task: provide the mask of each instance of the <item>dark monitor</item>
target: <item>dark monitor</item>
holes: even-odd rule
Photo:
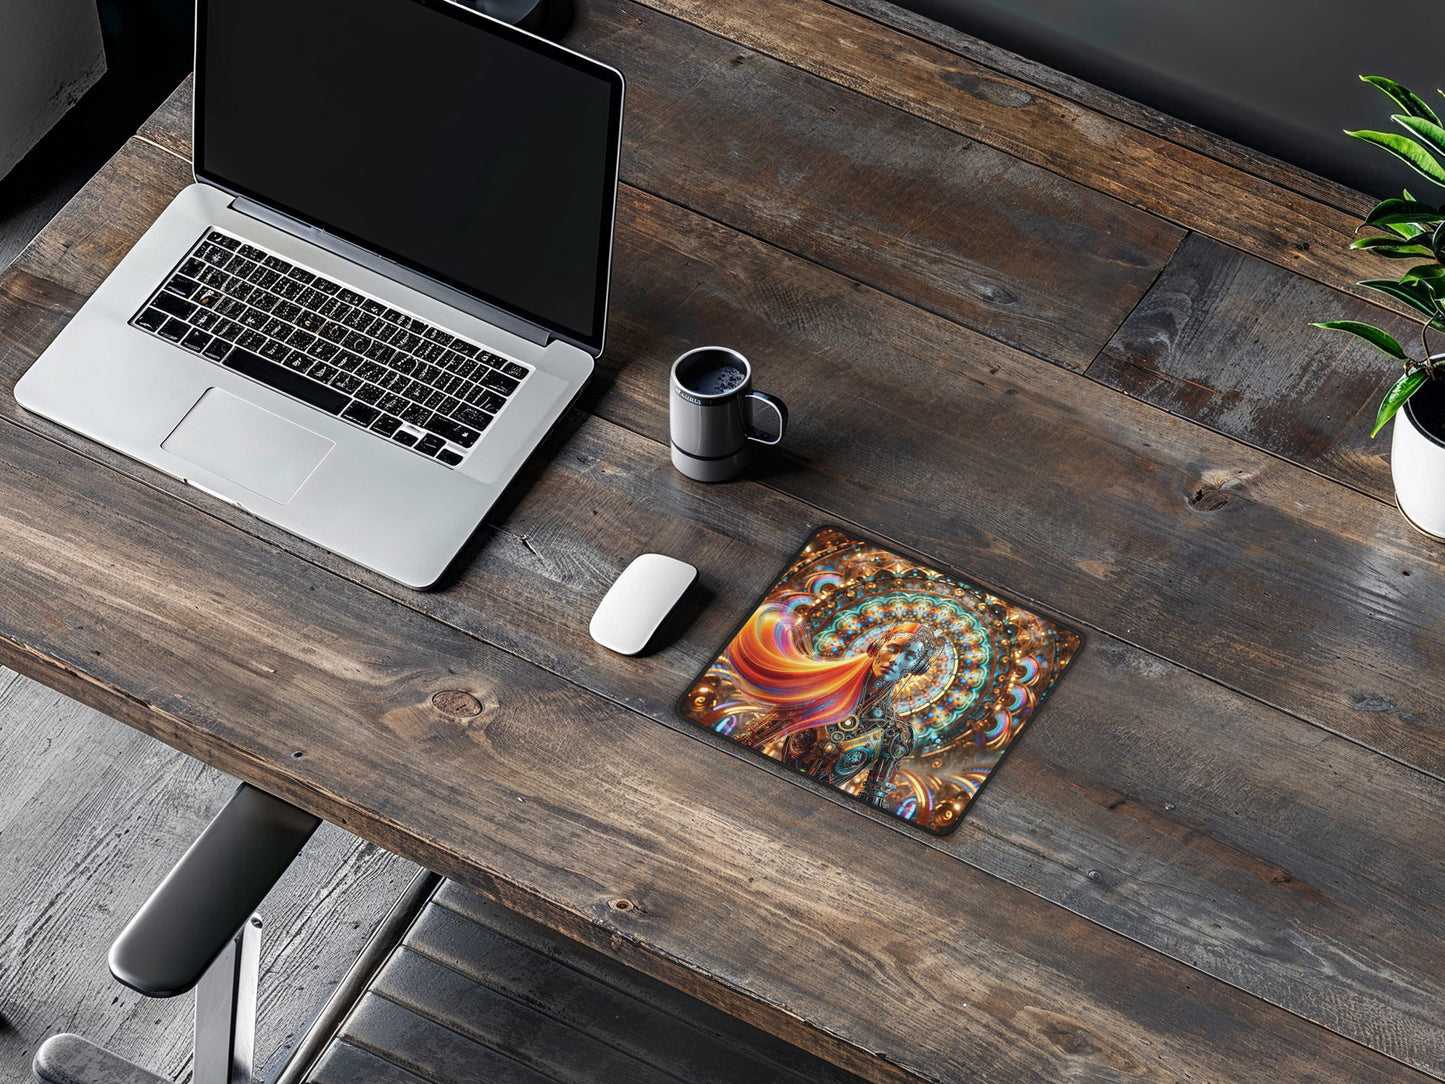
[[[450,285],[598,353],[603,342],[624,82],[611,68],[444,0],[199,0],[195,143],[196,175]]]

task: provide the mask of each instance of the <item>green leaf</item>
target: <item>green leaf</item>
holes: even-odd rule
[[[1423,244],[1411,243],[1420,234],[1416,234],[1407,239],[1397,236],[1372,236],[1357,239],[1351,243],[1350,248],[1356,250],[1368,250],[1377,255],[1394,259],[1405,259],[1421,256],[1434,256],[1432,249]]]
[[[1445,250],[1445,222],[1441,226],[1437,226],[1430,239],[1429,243],[1432,251],[1437,261],[1445,260],[1445,256],[1442,256],[1442,250]]]
[[[1411,91],[1395,81],[1381,76],[1361,75],[1359,79],[1378,88],[1408,114],[1426,119],[1439,125],[1439,119],[1426,102]]]
[[[1432,287],[1445,281],[1445,267],[1438,263],[1430,263],[1418,265],[1409,269],[1400,279],[1401,282],[1418,282]],[[1439,292],[1432,289],[1432,293]]]
[[[1362,281],[1356,284],[1401,301],[1409,305],[1433,320],[1439,318],[1440,313],[1434,302],[1433,295],[1427,286],[1418,282],[1407,282],[1388,279],[1371,279]]]
[[[1431,222],[1439,222],[1445,219],[1445,211],[1424,203],[1395,199],[1385,199],[1375,206],[1364,221],[1363,226],[1374,227],[1401,224],[1409,224]]]
[[[1419,117],[1396,114],[1391,118],[1413,133],[1429,152],[1435,154],[1445,154],[1445,129],[1438,123]]]
[[[1420,369],[1403,374],[1388,391],[1380,404],[1371,434],[1372,439],[1390,421],[1409,398],[1428,378],[1427,371]]]
[[[1445,187],[1445,169],[1422,147],[1412,139],[1392,133],[1362,130],[1345,132],[1350,136],[1381,147],[1399,158],[1429,180]]]
[[[1335,320],[1337,321],[1315,322],[1310,326],[1326,330],[1346,332],[1364,340],[1395,359],[1403,361],[1409,360],[1403,349],[1395,339],[1385,332],[1371,325],[1349,320]]]

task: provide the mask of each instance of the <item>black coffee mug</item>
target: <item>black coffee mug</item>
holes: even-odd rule
[[[751,366],[745,357],[733,349],[709,345],[684,352],[673,364],[670,383],[670,415],[671,453],[674,466],[687,477],[704,482],[724,481],[736,476],[746,467],[752,442],[773,446],[781,441],[787,424],[787,408],[778,398],[751,389]],[[759,430],[754,424],[755,410],[760,408],[774,417],[776,433]]]

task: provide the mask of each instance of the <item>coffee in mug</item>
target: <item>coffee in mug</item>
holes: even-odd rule
[[[670,422],[672,463],[685,475],[698,481],[713,482],[733,478],[745,468],[752,443],[772,445],[781,442],[787,423],[787,408],[777,398],[750,389],[751,367],[744,355],[725,347],[708,346],[685,351],[673,364],[670,385]],[[754,422],[759,412],[770,428],[759,429]]]

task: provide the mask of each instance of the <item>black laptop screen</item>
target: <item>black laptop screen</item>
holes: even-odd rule
[[[201,0],[199,15],[196,174],[453,285],[588,347],[601,349],[612,227],[622,86],[615,72],[438,0]]]

